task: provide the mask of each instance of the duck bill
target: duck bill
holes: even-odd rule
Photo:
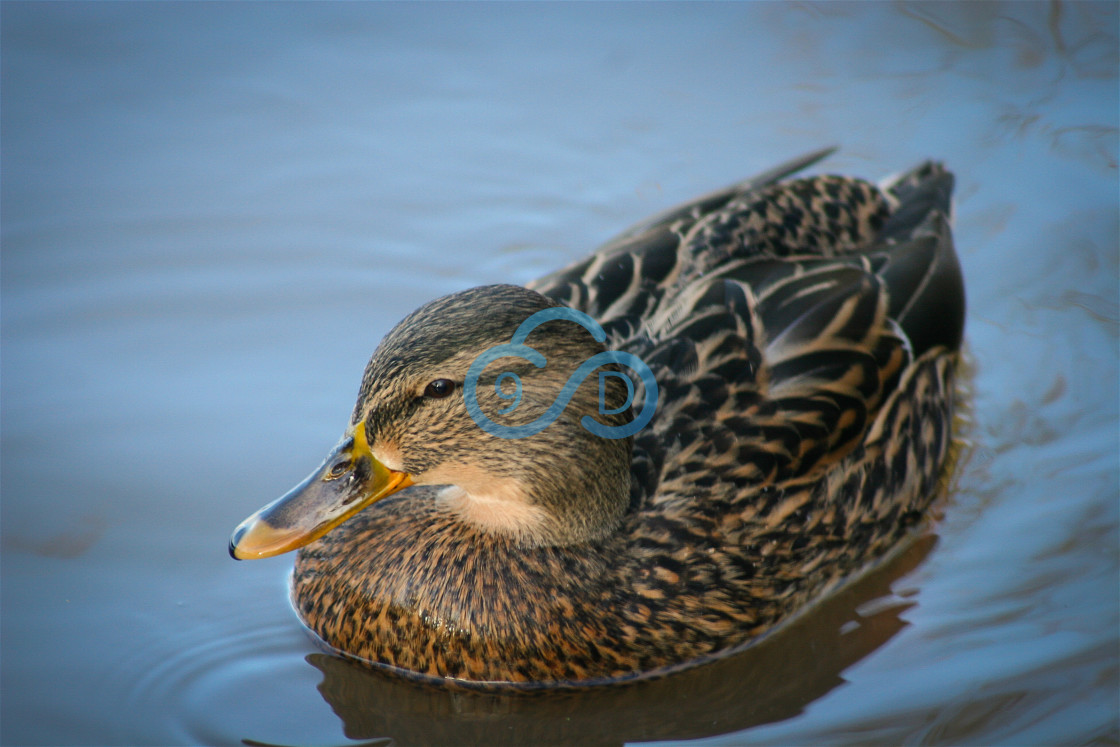
[[[299,548],[319,538],[363,509],[377,501],[412,484],[410,474],[389,469],[373,457],[365,437],[365,423],[361,422],[352,427],[319,468],[295,488],[250,516],[237,527],[231,537],[229,549],[232,557],[240,560],[270,557]]]

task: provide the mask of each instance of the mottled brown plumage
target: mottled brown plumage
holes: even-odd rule
[[[747,644],[889,550],[916,524],[932,501],[949,448],[954,374],[964,321],[963,285],[948,226],[951,175],[931,162],[878,187],[853,178],[827,176],[782,180],[826,154],[818,153],[664,214],[628,232],[584,261],[523,288],[493,285],[436,300],[405,319],[383,342],[369,362],[351,423],[362,425],[373,454],[422,483],[463,474],[463,485],[508,485],[513,501],[495,504],[527,511],[508,531],[492,514],[468,521],[455,511],[445,488],[419,483],[380,501],[300,551],[293,578],[293,603],[306,624],[329,645],[353,657],[412,676],[541,686],[626,680],[708,659]],[[582,414],[598,415],[597,381],[591,376],[558,421],[533,437],[508,441],[485,433],[466,413],[460,389],[470,362],[482,351],[505,342],[530,313],[561,303],[595,316],[607,332],[606,347],[635,353],[654,370],[660,391],[656,415],[634,438],[613,441],[593,436],[578,424]],[[521,366],[526,402],[509,417],[526,423],[548,405],[569,373],[603,346],[571,322],[550,322],[527,341],[549,359],[544,371]],[[453,395],[432,397],[425,384],[443,378],[456,384]],[[491,412],[502,403],[493,395],[482,403]]]

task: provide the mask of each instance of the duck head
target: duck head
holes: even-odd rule
[[[506,536],[525,546],[564,545],[600,539],[616,529],[629,502],[631,437],[606,438],[601,431],[620,428],[633,419],[628,412],[633,388],[620,376],[573,376],[584,363],[605,351],[601,334],[566,319],[567,312],[551,312],[555,319],[525,325],[538,312],[562,307],[545,296],[517,286],[500,285],[475,288],[431,301],[404,319],[384,338],[368,363],[348,429],[320,467],[294,489],[246,519],[231,536],[230,554],[239,559],[268,557],[293,550],[315,540],[375,502],[412,485],[444,486],[438,491],[412,491],[416,500],[435,500],[440,508],[487,534]],[[529,327],[520,349],[510,345],[515,335]],[[597,434],[588,429],[588,417],[605,427]],[[537,354],[522,358],[525,346]]]

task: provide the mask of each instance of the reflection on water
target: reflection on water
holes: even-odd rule
[[[634,741],[695,739],[795,717],[810,703],[843,683],[841,672],[894,637],[906,623],[899,616],[913,604],[891,593],[891,585],[919,564],[936,542],[927,534],[873,572],[816,607],[789,626],[741,654],[665,678],[627,686],[554,694],[498,694],[442,690],[396,681],[334,656],[313,653],[308,660],[324,674],[318,689],[344,723],[346,735],[354,740],[389,735],[400,745],[453,744],[544,744],[617,745]]]
[[[1117,4],[1106,3],[572,5],[342,4],[4,4],[0,26],[0,212],[0,550],[0,742],[7,744],[319,744],[391,737],[399,743],[706,739],[705,744],[830,743],[1074,743],[1119,741],[1120,436]],[[316,652],[285,598],[290,560],[233,565],[224,549],[230,526],[305,475],[345,425],[362,367],[382,334],[425,300],[475,284],[526,281],[573,260],[635,220],[802,152],[837,142],[843,149],[822,168],[875,178],[934,156],[958,173],[956,233],[969,295],[968,345],[975,364],[971,460],[961,466],[942,518],[906,555],[743,655],[667,678],[617,689],[522,698],[432,691],[384,678]]]

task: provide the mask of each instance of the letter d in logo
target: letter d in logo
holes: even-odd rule
[[[612,415],[621,413],[631,406],[634,396],[634,388],[633,383],[630,378],[619,372],[609,371],[599,371],[599,413],[605,415]],[[615,377],[624,382],[627,390],[627,396],[624,404],[614,409],[607,409],[605,400],[606,396],[606,377],[610,376]]]

